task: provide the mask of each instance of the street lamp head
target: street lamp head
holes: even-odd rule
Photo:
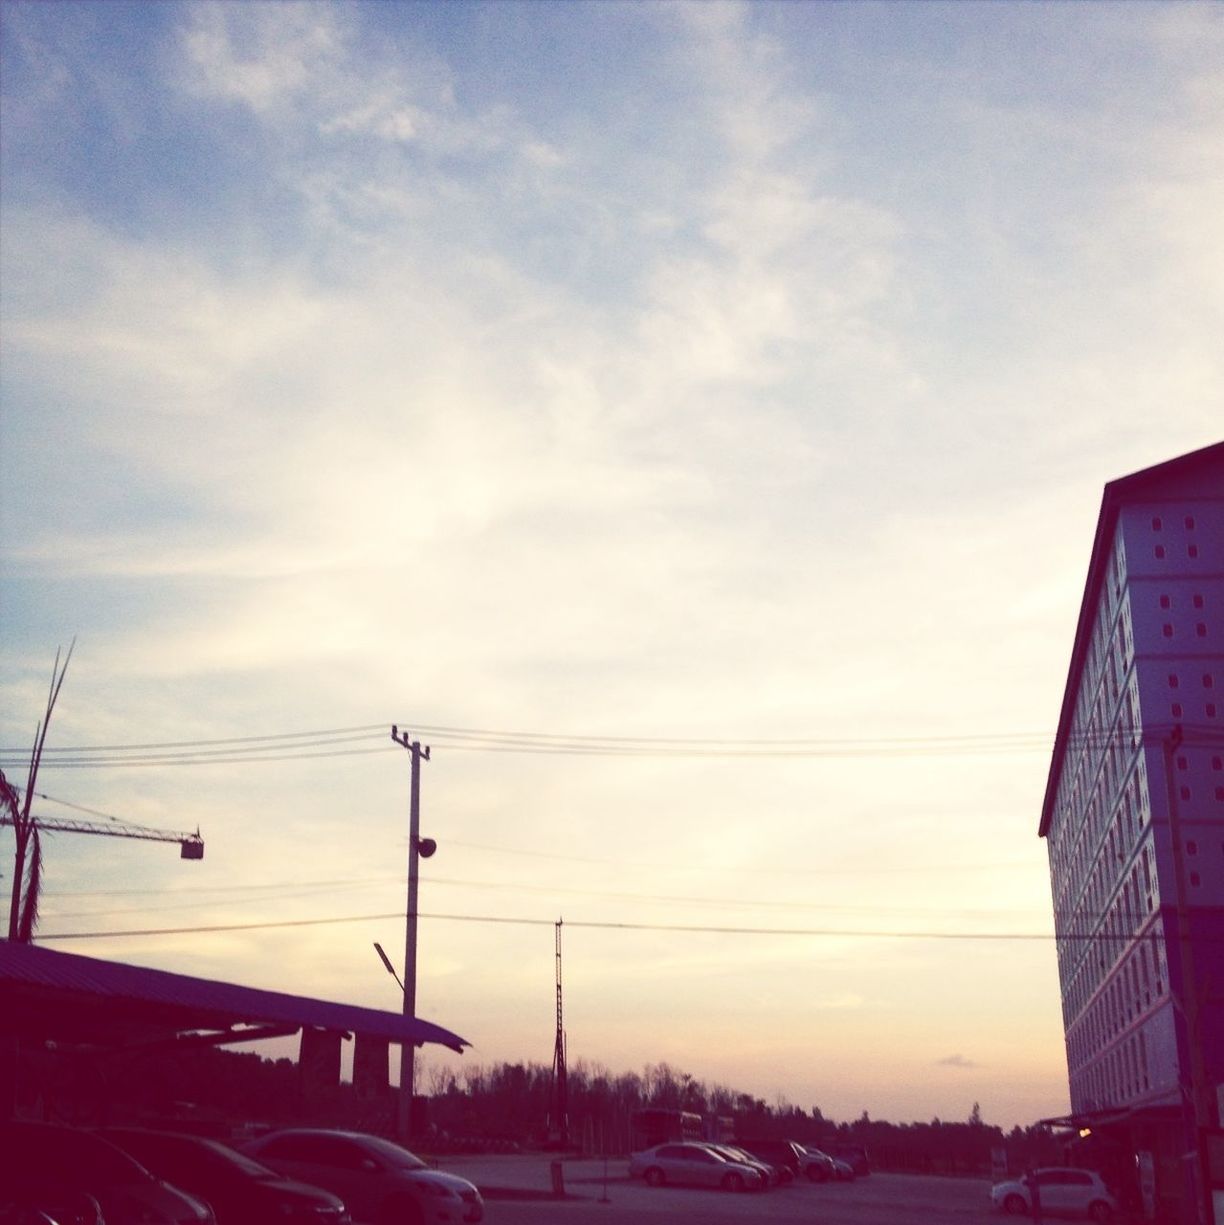
[[[432,857],[438,847],[436,841],[430,838],[418,838],[417,843],[417,849],[420,856],[424,858],[428,858]]]

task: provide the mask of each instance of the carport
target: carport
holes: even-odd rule
[[[87,957],[10,941],[0,941],[0,1072],[0,1118],[15,1112],[19,1056],[22,1048],[69,1050],[98,1055],[138,1055],[143,1052],[186,1050],[201,1045],[218,1046],[300,1034],[300,1065],[303,1079],[319,1087],[339,1084],[341,1042],[354,1038],[354,1083],[357,1088],[384,1093],[388,1085],[388,1047],[433,1043],[461,1053],[470,1043],[460,1036],[426,1020],[371,1008],[272,991]]]

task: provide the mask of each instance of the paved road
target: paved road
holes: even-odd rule
[[[446,1160],[443,1166],[476,1182],[487,1191],[486,1225],[672,1225],[691,1221],[695,1225],[751,1225],[755,1221],[781,1225],[1002,1225],[989,1206],[989,1183],[985,1181],[876,1173],[852,1183],[813,1185],[798,1183],[761,1193],[736,1194],[715,1190],[647,1187],[627,1178],[625,1162],[609,1161],[607,1183],[603,1183],[603,1162],[566,1161],[563,1168],[566,1191],[571,1198],[561,1201],[544,1198],[552,1182],[547,1157]],[[535,1191],[541,1198],[501,1198],[509,1190],[523,1196]]]

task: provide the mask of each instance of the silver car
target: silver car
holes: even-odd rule
[[[732,1191],[757,1189],[764,1185],[764,1176],[760,1170],[747,1164],[728,1160],[703,1143],[663,1143],[630,1157],[629,1176],[642,1178],[649,1186],[661,1186],[668,1184],[719,1187]]]
[[[1029,1215],[1033,1208],[1034,1189],[1038,1193],[1043,1214],[1054,1216],[1087,1217],[1101,1225],[1113,1220],[1118,1211],[1118,1204],[1097,1173],[1089,1170],[1061,1167],[1048,1167],[1030,1171],[1020,1179],[996,1184],[991,1191],[992,1204],[995,1208],[1014,1215]]]

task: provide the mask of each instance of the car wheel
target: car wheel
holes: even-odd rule
[[[745,1183],[743,1177],[738,1172],[732,1171],[726,1174],[722,1180],[722,1187],[726,1190],[734,1192],[739,1192],[744,1190]]]
[[[1010,1215],[1022,1215],[1028,1213],[1028,1205],[1022,1196],[1013,1193],[1007,1196],[1004,1201],[1003,1206],[1004,1211]]]
[[[1106,1225],[1113,1220],[1113,1211],[1109,1204],[1102,1201],[1095,1201],[1089,1207],[1088,1212],[1090,1219],[1100,1225]]]
[[[648,1186],[657,1187],[664,1185],[665,1177],[663,1170],[657,1167],[650,1167],[645,1171],[644,1180]]]
[[[395,1196],[384,1202],[379,1214],[379,1225],[424,1225],[424,1215],[421,1206],[413,1199],[403,1196]]]
[[[807,1176],[809,1180],[814,1183],[822,1183],[828,1179],[828,1171],[824,1167],[817,1165],[811,1165],[807,1167]]]

